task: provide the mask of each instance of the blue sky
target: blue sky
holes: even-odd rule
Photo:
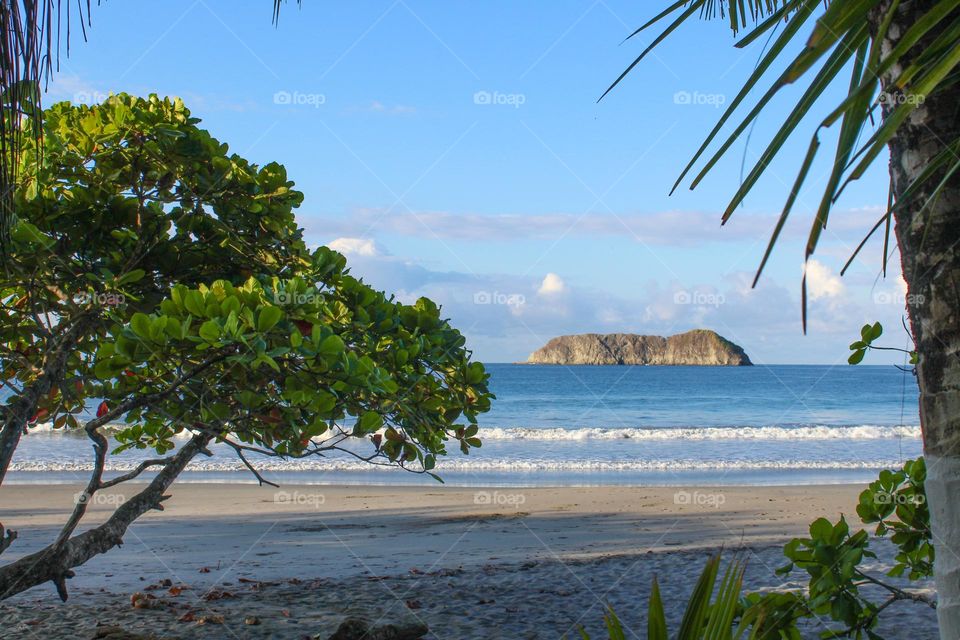
[[[484,2],[396,0],[335,3],[308,0],[285,7],[277,27],[270,26],[270,1],[172,0],[150,5],[114,0],[94,8],[87,43],[76,36],[47,97],[88,103],[116,91],[180,96],[210,131],[236,152],[256,162],[281,161],[306,197],[298,215],[311,243],[332,245],[347,254],[355,274],[407,301],[425,294],[441,304],[481,360],[515,362],[554,335],[587,332],[674,333],[701,326],[715,330],[742,345],[755,361],[767,363],[834,363],[845,359],[847,347],[865,321],[882,320],[897,347],[907,340],[900,326],[904,291],[896,259],[887,280],[879,280],[881,244],[874,240],[842,281],[838,270],[887,202],[884,162],[846,192],[810,268],[811,331],[801,335],[799,292],[804,241],[825,180],[825,163],[815,166],[783,238],[756,291],[748,286],[807,145],[812,126],[794,138],[729,224],[720,228],[719,217],[738,182],[743,158],[750,167],[792,104],[790,90],[759,120],[748,145],[741,141],[696,190],[668,195],[671,184],[752,69],[763,44],[737,51],[723,22],[692,23],[678,32],[599,104],[595,101],[651,38],[645,34],[620,42],[665,3],[619,1]]]

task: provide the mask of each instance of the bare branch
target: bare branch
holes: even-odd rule
[[[61,599],[67,599],[66,580],[74,575],[72,569],[82,565],[90,559],[122,543],[124,534],[131,523],[148,511],[162,508],[162,502],[168,498],[165,492],[194,457],[204,452],[210,439],[208,435],[196,435],[182,447],[144,489],[118,507],[108,520],[100,525],[66,540],[60,545],[52,544],[41,550],[0,568],[0,601],[44,582],[54,582]]]
[[[101,481],[98,489],[106,489],[134,479],[150,467],[167,465],[173,460],[173,456],[164,458],[150,459],[142,462],[133,470],[110,480]]]
[[[865,580],[887,590],[898,600],[909,600],[925,604],[932,608],[936,609],[936,601],[923,594],[904,590],[884,582],[860,571],[856,573]]]

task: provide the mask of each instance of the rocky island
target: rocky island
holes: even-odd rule
[[[617,333],[613,334],[584,334],[556,337],[531,354],[526,362],[530,364],[551,364],[628,365],[685,365],[708,366],[751,366],[752,362],[741,347],[710,330],[699,329],[667,337]]]

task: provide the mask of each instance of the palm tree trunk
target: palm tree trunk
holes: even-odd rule
[[[901,256],[903,276],[909,287],[907,300],[913,338],[919,355],[917,374],[920,390],[920,416],[928,475],[926,486],[935,551],[935,580],[938,593],[938,615],[942,640],[960,639],[960,172],[950,178],[943,193],[933,202],[927,197],[944,178],[943,172],[928,182],[924,193],[895,212],[895,228]],[[956,84],[926,98],[892,142],[890,169],[895,197],[900,195],[947,143],[960,137],[960,87]],[[887,50],[937,0],[907,0],[902,2],[885,46]],[[888,105],[900,98],[892,91]],[[914,53],[928,43],[919,42]],[[901,70],[893,69],[891,78]],[[941,22],[951,24],[953,18]],[[910,55],[902,63],[909,64]]]

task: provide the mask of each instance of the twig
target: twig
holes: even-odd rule
[[[148,468],[155,466],[160,466],[168,464],[173,460],[173,456],[164,458],[150,459],[142,462],[133,470],[110,480],[102,481],[99,486],[100,490],[112,487],[135,478]]]
[[[906,591],[877,579],[859,571],[857,573],[866,581],[872,583],[885,589],[895,596],[899,600],[909,600],[925,604],[934,609],[936,608],[936,602],[923,594]]]

